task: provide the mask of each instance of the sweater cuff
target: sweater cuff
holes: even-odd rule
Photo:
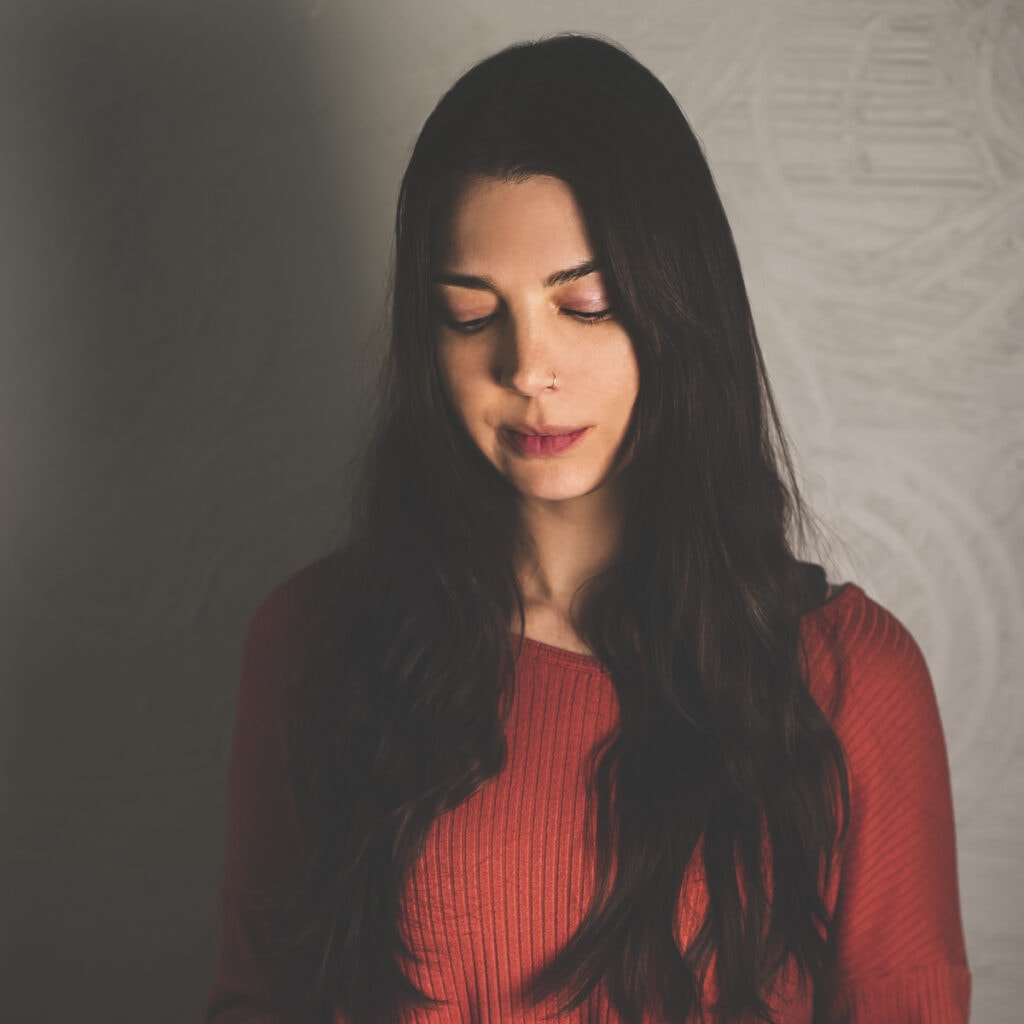
[[[964,1024],[968,1021],[971,987],[971,977],[966,964],[942,961],[906,972],[898,972],[851,982],[840,995],[837,1006],[828,1019],[835,1024]]]

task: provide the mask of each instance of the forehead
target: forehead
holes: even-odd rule
[[[478,272],[522,271],[541,276],[592,258],[593,254],[584,219],[570,187],[562,179],[538,174],[518,182],[489,177],[472,179],[459,193],[453,205],[443,248],[444,268]]]

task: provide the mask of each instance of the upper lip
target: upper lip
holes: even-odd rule
[[[575,433],[585,429],[585,426],[538,425],[521,424],[506,427],[511,431],[518,434],[544,436],[557,436]]]

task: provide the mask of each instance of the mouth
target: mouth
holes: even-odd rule
[[[535,456],[548,456],[560,454],[577,444],[590,428],[586,427],[569,428],[553,427],[546,429],[544,433],[519,431],[506,428],[501,432],[508,443],[517,454],[528,457]]]
[[[536,427],[526,424],[518,424],[506,427],[507,430],[520,435],[533,436],[562,436],[579,432],[586,429],[586,426],[541,425]]]

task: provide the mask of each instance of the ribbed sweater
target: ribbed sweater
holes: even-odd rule
[[[954,827],[947,756],[933,685],[919,646],[901,622],[854,583],[849,584],[801,620],[811,693],[832,721],[846,756],[851,792],[850,825],[825,902],[835,913],[839,985],[829,1024],[961,1024],[967,1020],[970,990],[959,904]],[[617,699],[610,674],[598,659],[527,638],[517,667],[514,697],[506,728],[508,758],[500,774],[434,823],[404,891],[402,931],[419,960],[408,975],[437,1005],[405,1013],[402,1024],[453,1024],[543,1021],[556,1003],[532,1006],[520,998],[522,983],[563,945],[581,920],[592,892],[592,837],[587,834],[585,814],[591,751],[617,723]],[[216,976],[206,1004],[205,1024],[308,1024],[291,1009],[271,1002],[264,969],[277,937],[278,920],[250,898],[294,870],[296,820],[286,781],[282,721],[289,674],[301,650],[319,564],[300,571],[271,593],[252,616],[245,640],[229,769],[227,844],[222,892],[222,940]],[[681,946],[693,935],[707,902],[697,855],[679,894],[677,938]],[[811,1024],[811,998],[787,971],[770,999],[778,1024]],[[556,1019],[591,1024],[621,1020],[600,988],[577,1012]],[[836,665],[843,664],[843,698],[836,704]],[[704,1000],[715,997],[711,981]]]

